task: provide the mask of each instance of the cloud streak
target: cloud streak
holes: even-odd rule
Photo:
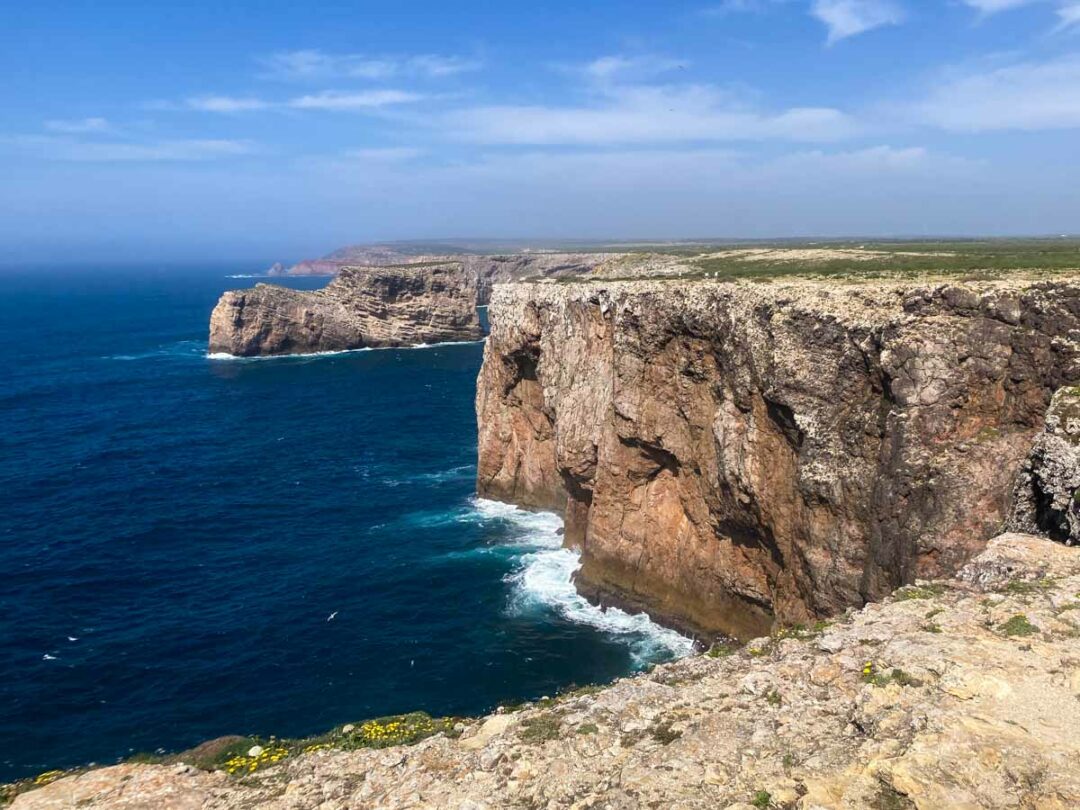
[[[980,70],[948,75],[926,99],[914,106],[913,113],[918,122],[957,132],[981,132],[999,130],[1029,131],[1080,128],[1080,56],[1073,55],[1042,62],[1024,62],[989,70]]]
[[[275,53],[260,60],[264,78],[289,81],[320,81],[345,79],[364,80],[382,80],[398,77],[443,78],[480,69],[482,64],[479,60],[455,55],[423,54],[408,56],[370,56],[359,54],[333,54],[314,49],[303,49]]]
[[[902,8],[889,0],[813,0],[810,13],[827,27],[829,44],[885,26],[899,24],[904,20],[905,14]]]
[[[797,107],[774,112],[758,111],[737,103],[730,95],[708,85],[636,85],[611,88],[595,104],[578,106],[504,105],[482,106],[451,111],[440,118],[438,125],[458,140],[490,144],[598,146],[623,144],[717,142],[764,139],[812,142],[833,140],[854,135],[858,125],[841,111],[826,107]]]

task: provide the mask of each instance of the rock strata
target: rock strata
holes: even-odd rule
[[[345,268],[325,289],[313,292],[295,290],[261,283],[252,289],[226,292],[213,311],[210,321],[209,352],[241,356],[272,355],[348,350],[369,347],[392,347],[478,339],[484,336],[476,310],[477,277],[456,262],[401,267]]]
[[[302,810],[563,808],[616,810],[766,807],[809,810],[1037,808],[1063,810],[1080,804],[1080,549],[1013,533],[996,538],[953,580],[916,583],[883,601],[814,628],[793,628],[749,642],[742,650],[723,650],[658,667],[649,674],[464,723],[459,740],[440,734],[411,747],[348,751],[325,747],[243,777],[178,765],[120,765],[65,778],[16,798],[13,810],[49,810],[72,807],[168,810],[172,808]]]
[[[578,589],[595,600],[630,606],[694,631],[750,637],[783,623],[804,622],[879,598],[905,582],[954,573],[1001,529],[1011,510],[1014,476],[1041,426],[1053,391],[1080,378],[1080,285],[1073,281],[839,284],[818,282],[746,283],[614,281],[560,284],[516,284],[496,286],[490,308],[492,327],[477,392],[480,495],[565,514],[567,542],[583,550]]]

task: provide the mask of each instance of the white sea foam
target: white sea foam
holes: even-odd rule
[[[519,566],[506,578],[513,588],[508,609],[518,614],[539,610],[553,612],[572,622],[587,625],[622,640],[630,646],[635,663],[641,665],[660,658],[681,657],[693,652],[693,640],[657,624],[644,613],[630,614],[617,608],[599,608],[578,594],[572,579],[581,566],[580,553],[562,546],[562,519],[550,513],[530,512],[508,504],[484,499],[473,499],[474,514],[481,520],[500,520],[509,522],[516,530],[511,541],[527,550],[520,558]]]
[[[449,341],[432,344],[417,344],[411,346],[387,347],[364,347],[355,349],[326,351],[305,353],[296,353],[272,355],[240,356],[222,352],[210,352],[205,355],[207,359],[245,362],[252,361],[261,361],[282,360],[300,358],[312,358],[341,355],[372,351],[384,351],[426,349],[435,349],[446,346],[461,345],[471,345],[485,342],[482,340],[476,341]]]

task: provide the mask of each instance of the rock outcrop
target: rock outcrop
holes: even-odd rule
[[[213,311],[210,321],[209,352],[241,356],[274,355],[427,344],[480,339],[484,334],[476,311],[477,285],[476,275],[455,262],[379,268],[344,268],[325,289],[310,293],[262,283],[252,289],[226,292]]]
[[[1045,419],[1045,428],[1036,438],[1030,455],[1021,468],[1016,487],[1016,503],[1012,526],[1020,531],[1044,533],[1057,540],[1073,545],[1080,543],[1080,388],[1068,387],[1058,390],[1054,395]]]
[[[126,764],[64,778],[15,798],[13,810],[65,808],[329,810],[343,808],[490,810],[519,807],[624,810],[653,807],[747,810],[757,807],[811,810],[1031,808],[1065,810],[1080,804],[1080,550],[1014,533],[997,538],[953,580],[919,584],[826,626],[791,630],[751,641],[741,652],[723,649],[663,666],[598,691],[586,690],[518,710],[463,722],[458,740],[440,733],[411,747],[347,751],[336,748],[349,726],[337,730],[316,747],[249,775],[202,771],[184,764]]]
[[[1080,379],[1080,284],[1072,281],[915,284],[632,282],[503,285],[495,289],[490,310],[492,326],[478,387],[479,454],[478,489],[481,495],[565,514],[567,542],[583,550],[578,589],[595,599],[649,611],[654,617],[698,632],[753,636],[781,623],[803,622],[879,598],[905,582],[954,573],[1000,531],[1010,511],[1015,474],[1041,425],[1052,392]]]

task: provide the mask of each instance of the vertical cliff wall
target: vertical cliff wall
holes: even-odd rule
[[[514,284],[495,287],[490,307],[492,327],[477,391],[480,495],[565,514],[568,542],[583,550],[578,588],[594,598],[640,608],[694,630],[750,635],[774,624],[798,622],[879,597],[904,582],[954,572],[998,532],[1007,514],[1016,469],[1028,452],[1054,389],[1079,379],[1080,285],[1069,282],[915,285],[721,284],[654,281],[568,284]]]

